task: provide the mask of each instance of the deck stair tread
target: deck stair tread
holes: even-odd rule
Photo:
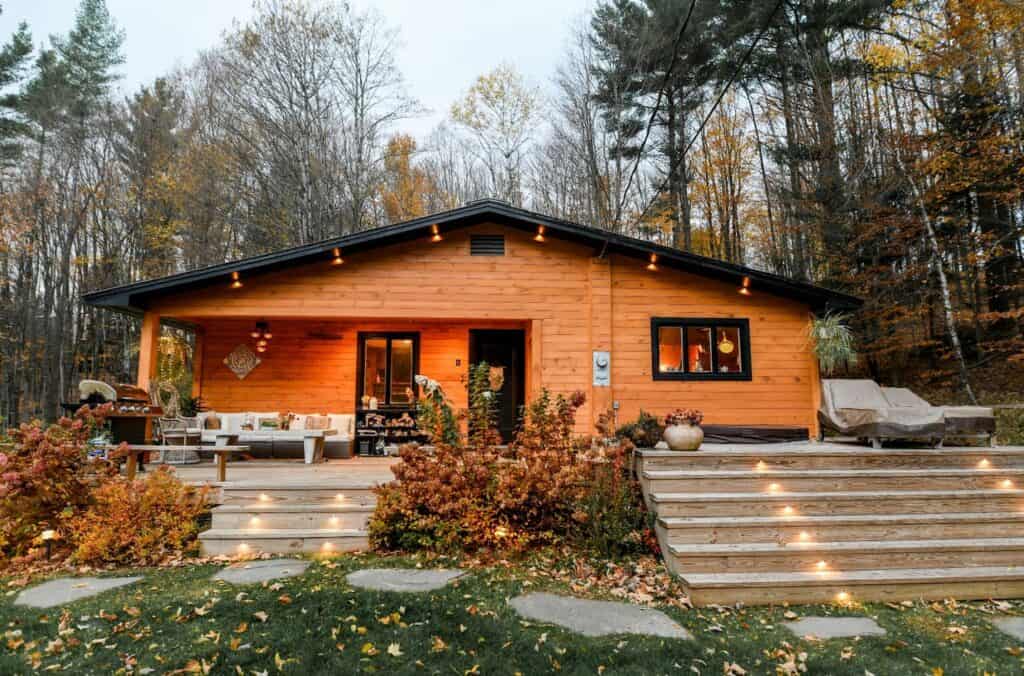
[[[818,572],[761,572],[739,573],[702,573],[685,575],[685,581],[692,588],[718,588],[790,586],[821,586],[834,587],[841,585],[983,582],[1024,579],[1024,567],[1010,566],[988,566],[982,567],[900,569],[882,569]]]
[[[768,501],[783,502],[801,500],[857,500],[883,498],[936,498],[1024,496],[1024,489],[1014,488],[1010,489],[957,489],[935,490],[898,490],[884,489],[868,491],[805,491],[762,493],[756,492],[675,492],[651,493],[651,499],[656,503],[665,502]]]
[[[908,469],[767,469],[763,471],[749,470],[708,470],[704,469],[684,470],[645,470],[644,479],[706,479],[729,478],[770,478],[774,479],[797,478],[834,478],[838,477],[871,478],[907,478],[937,476],[989,476],[1000,478],[1007,476],[1024,476],[1024,468],[930,468]]]
[[[828,456],[841,457],[894,457],[905,456],[946,457],[952,455],[990,457],[1024,457],[1024,446],[1004,447],[969,447],[917,449],[911,448],[890,448],[878,449],[859,447],[845,447],[825,448],[809,445],[788,445],[780,444],[781,447],[728,448],[718,449],[704,445],[699,452],[701,458],[716,457],[725,457],[729,458],[744,457],[759,458],[767,460],[774,456],[795,456],[804,455],[810,457]],[[667,458],[685,461],[690,458],[677,451],[643,449],[643,458]]]
[[[278,503],[260,503],[255,505],[236,503],[227,503],[215,507],[210,511],[222,513],[303,513],[307,512],[352,513],[360,513],[371,512],[375,509],[374,505],[366,504],[297,503],[282,504]]]
[[[230,481],[221,484],[222,490],[262,490],[266,491],[291,490],[337,491],[354,490],[371,490],[384,482],[374,481],[364,481],[329,479],[323,480],[296,480],[286,481],[252,480]]]
[[[669,550],[677,556],[764,555],[783,553],[822,553],[869,552],[956,551],[967,551],[993,549],[1024,549],[1024,538],[972,538],[964,539],[891,540],[879,541],[849,541],[794,543],[762,542],[748,543],[696,544],[669,544]]]
[[[968,512],[958,513],[952,512],[935,514],[923,513],[893,514],[837,515],[758,516],[748,517],[727,516],[697,517],[659,517],[659,522],[668,527],[690,526],[695,527],[755,526],[844,525],[859,525],[883,523],[951,523],[969,521],[981,522],[986,521],[1024,521],[1024,512]]]
[[[242,528],[238,529],[210,529],[199,534],[201,539],[244,539],[307,538],[329,538],[364,537],[368,534],[366,530],[352,529],[253,529]]]

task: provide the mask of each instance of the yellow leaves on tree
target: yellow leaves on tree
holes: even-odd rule
[[[438,190],[425,171],[413,165],[412,161],[416,150],[416,141],[408,134],[396,134],[389,139],[384,160],[385,168],[385,180],[380,192],[388,222],[398,222],[426,215],[430,197]]]

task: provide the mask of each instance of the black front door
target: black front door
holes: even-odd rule
[[[525,333],[521,330],[496,330],[472,329],[470,333],[470,365],[486,362],[493,367],[500,367],[504,369],[503,385],[498,395],[498,428],[504,443],[511,441],[518,422],[521,409],[524,404]]]

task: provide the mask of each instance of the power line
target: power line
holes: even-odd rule
[[[672,57],[664,75],[663,80],[646,126],[645,133],[637,152],[637,157],[632,167],[630,174],[621,194],[620,200],[616,209],[616,214],[620,213],[637,171],[647,142],[650,136],[654,122],[660,109],[661,101],[679,57],[679,48],[681,44],[682,38],[689,23],[695,7],[696,0],[691,0],[687,13],[673,42]]]
[[[709,120],[729,89],[735,82],[759,43],[767,32],[776,14],[785,0],[778,0],[766,21],[744,54],[740,62],[718,94],[713,104],[704,117],[699,127],[682,152],[677,155],[675,163],[671,163],[666,177],[659,185],[652,198],[632,224],[634,226],[642,221],[661,193],[666,188],[669,177],[675,174],[676,165],[687,153],[700,136]]]

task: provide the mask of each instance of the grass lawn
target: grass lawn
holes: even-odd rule
[[[134,571],[147,577],[139,583],[46,612],[13,606],[14,587],[0,600],[0,615],[5,633],[0,659],[0,674],[28,673],[35,669],[76,673],[345,674],[349,673],[514,674],[564,673],[575,674],[755,674],[796,673],[825,674],[1020,674],[1024,669],[1022,644],[988,624],[994,616],[1024,614],[1024,602],[1002,603],[869,604],[863,607],[812,606],[788,608],[708,609],[662,608],[694,634],[694,642],[629,636],[589,639],[549,626],[521,621],[506,605],[507,598],[528,590],[568,591],[565,585],[539,567],[526,564],[478,568],[444,590],[421,595],[357,591],[345,584],[346,573],[363,567],[416,566],[418,558],[362,555],[316,560],[303,576],[268,584],[237,587],[210,580],[218,565]],[[890,633],[884,637],[811,641],[793,637],[779,623],[795,615],[869,615]]]

